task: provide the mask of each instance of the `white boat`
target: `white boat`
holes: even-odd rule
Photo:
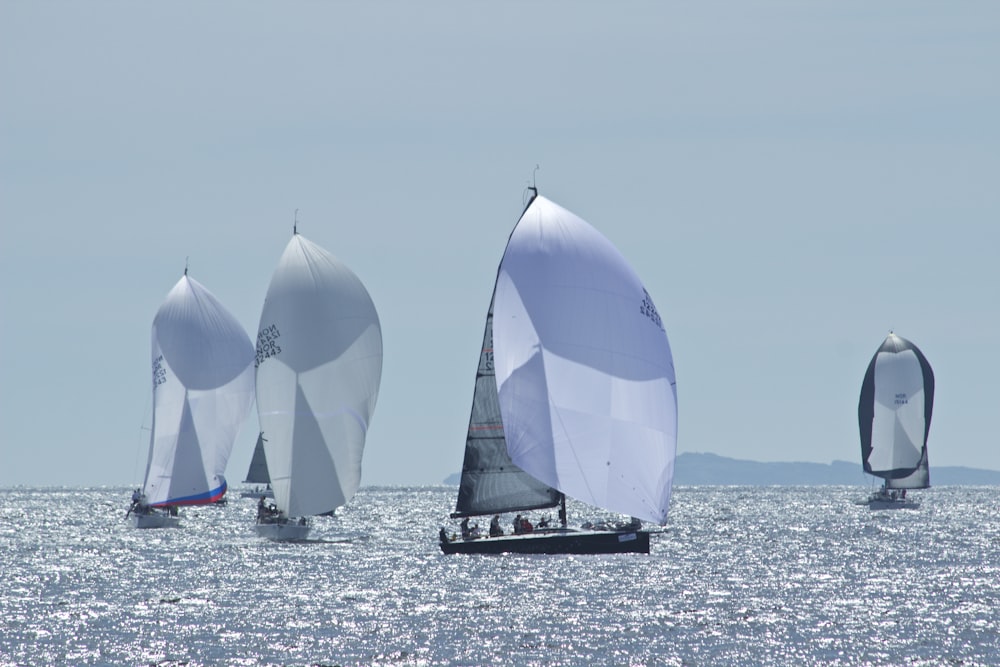
[[[871,360],[863,380],[858,411],[863,466],[866,473],[883,479],[883,486],[869,496],[868,504],[871,509],[915,509],[920,503],[906,495],[907,490],[928,488],[930,484],[927,446],[934,396],[934,376],[930,365],[920,350],[911,342],[890,332]]]
[[[251,489],[241,491],[240,498],[273,498],[273,491],[270,485],[270,479],[263,442],[264,441],[262,432],[258,437],[246,477],[242,483],[254,485]]]
[[[127,514],[139,528],[175,526],[179,523],[177,506],[216,503],[223,498],[227,488],[224,472],[234,442],[252,404],[254,391],[252,367],[254,352],[249,336],[240,324],[204,286],[188,276],[186,268],[184,275],[172,289],[154,317],[152,332],[153,421],[144,484],[133,493],[132,504]]]
[[[378,316],[367,290],[354,273],[328,252],[295,232],[285,249],[269,285],[261,316],[256,349],[257,408],[270,479],[274,494],[273,511],[258,511],[257,534],[273,540],[296,540],[305,538],[309,530],[309,517],[327,514],[350,501],[359,487],[363,452],[368,426],[377,401],[382,365],[382,338]]]
[[[454,517],[496,515],[488,538],[474,533],[452,537],[444,527],[438,534],[443,553],[608,553],[649,551],[649,532],[640,529],[640,519],[664,525],[670,500],[676,444],[677,413],[675,373],[668,338],[651,297],[630,265],[607,239],[582,219],[531,190],[534,194],[510,236],[498,273],[490,306],[476,380],[459,492]],[[565,495],[611,512],[632,517],[602,530],[577,530],[567,527]],[[499,515],[558,506],[560,525],[504,536],[499,529]]]
[[[134,528],[147,529],[179,527],[179,515],[176,506],[164,507],[153,507],[148,505],[138,504],[129,510],[128,515]]]

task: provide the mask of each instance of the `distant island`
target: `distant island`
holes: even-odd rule
[[[760,462],[730,458],[709,453],[683,453],[676,456],[674,484],[678,486],[688,485],[693,486],[807,486],[832,485],[865,486],[871,484],[874,478],[864,473],[860,464],[834,460],[831,464],[803,462]],[[931,458],[930,476],[932,486],[967,485],[1000,486],[1000,471],[954,466],[935,466]],[[459,485],[460,474],[456,473],[444,480],[444,484]]]

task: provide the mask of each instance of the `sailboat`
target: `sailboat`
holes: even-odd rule
[[[257,485],[250,490],[245,490],[240,493],[242,498],[250,498],[273,497],[273,491],[270,485],[270,476],[268,471],[263,442],[263,433],[259,433],[246,477],[243,481],[244,484]]]
[[[256,348],[256,381],[258,414],[275,503],[259,503],[256,529],[259,536],[274,540],[302,540],[310,533],[309,517],[326,514],[347,503],[359,488],[364,444],[378,395],[382,364],[382,337],[377,311],[364,285],[348,267],[321,247],[304,238],[293,227],[293,236],[283,253],[269,285],[261,315]]]
[[[862,462],[865,472],[884,480],[883,486],[869,497],[868,504],[871,509],[917,508],[919,503],[905,495],[907,490],[930,487],[927,444],[932,412],[934,392],[934,377],[930,364],[917,346],[891,331],[871,360],[863,380],[858,411],[861,442]]]
[[[132,505],[127,513],[139,529],[178,526],[177,506],[216,503],[225,496],[227,485],[224,474],[233,444],[253,402],[254,391],[252,367],[254,352],[249,336],[237,320],[205,287],[189,276],[186,268],[184,274],[171,290],[155,316],[152,330],[153,421],[144,483],[133,492]]]
[[[464,517],[462,535],[450,535],[443,526],[438,534],[443,553],[649,553],[649,531],[640,529],[642,519],[664,525],[670,500],[676,444],[676,392],[674,367],[667,335],[649,293],[619,251],[590,224],[529,188],[532,196],[511,234],[501,261],[487,318],[474,393],[459,491],[453,518]],[[574,529],[567,525],[566,496],[608,511],[631,516],[631,520]],[[499,515],[559,506],[559,524],[532,526],[518,515],[513,534],[499,526]],[[469,517],[493,515],[489,536],[467,529]]]

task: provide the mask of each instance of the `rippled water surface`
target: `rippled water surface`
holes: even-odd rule
[[[232,497],[228,506],[183,510],[181,529],[138,531],[124,521],[129,489],[0,489],[0,665],[189,664],[274,665],[761,665],[1000,664],[1000,522],[996,489],[949,487],[921,492],[921,509],[874,512],[853,502],[866,494],[862,487],[792,488],[689,487],[676,489],[666,530],[653,536],[651,555],[589,556],[443,556],[435,539],[455,501],[455,487],[363,489],[335,518],[319,518],[308,544],[262,542],[253,532],[254,501]],[[570,505],[570,518],[590,518],[587,507]]]

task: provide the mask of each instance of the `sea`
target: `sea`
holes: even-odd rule
[[[309,542],[269,543],[254,534],[255,501],[231,490],[228,505],[182,509],[181,528],[137,531],[125,520],[130,488],[0,488],[0,665],[981,665],[1000,665],[1000,504],[995,487],[940,487],[910,494],[921,501],[920,509],[873,511],[864,506],[865,487],[676,487],[665,527],[652,526],[651,553],[601,556],[443,555],[436,544],[439,527],[458,528],[449,517],[457,487],[366,487],[332,517],[318,517]],[[570,523],[602,517],[595,509],[571,502]]]

